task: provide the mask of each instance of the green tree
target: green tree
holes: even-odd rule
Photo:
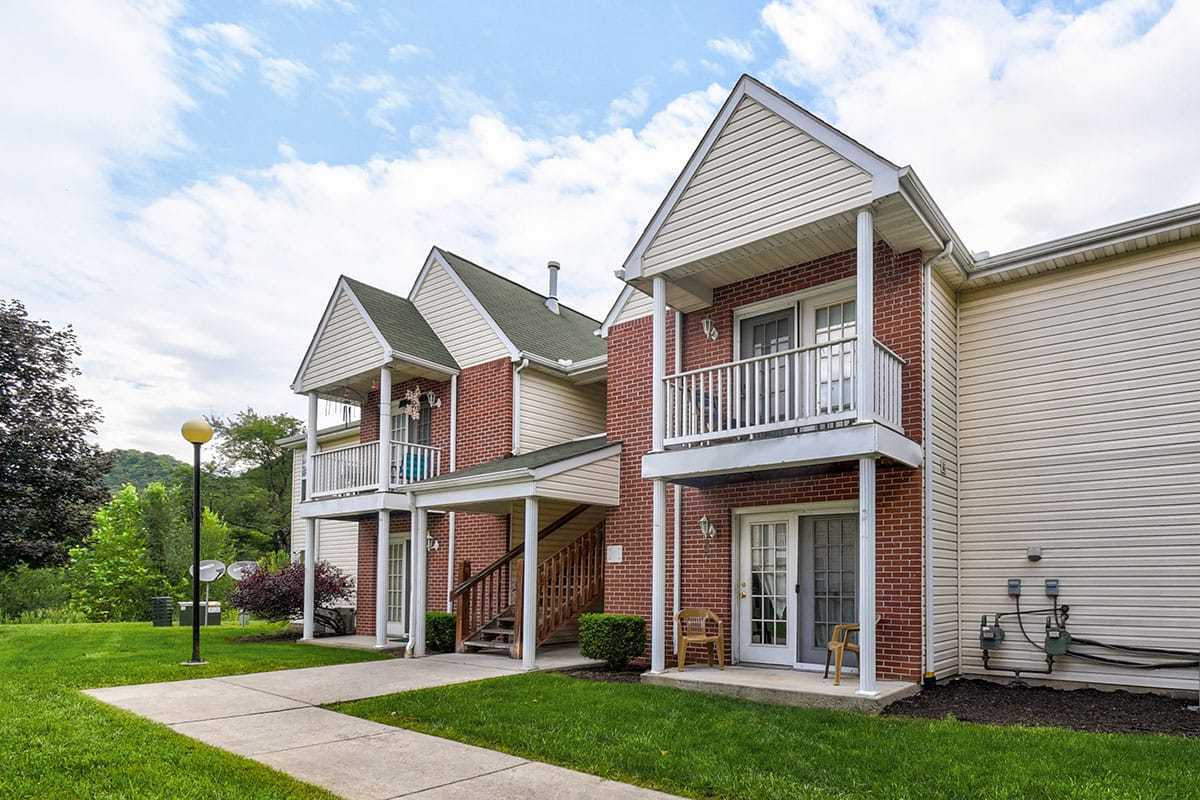
[[[251,407],[228,418],[214,417],[208,420],[214,429],[217,458],[215,465],[216,478],[209,490],[210,503],[231,526],[232,534],[242,553],[290,549],[292,473],[291,454],[276,442],[303,430],[300,421],[288,414],[260,415]]]
[[[83,546],[71,548],[71,607],[93,621],[124,621],[144,619],[149,615],[150,598],[167,590],[167,583],[163,575],[153,569],[147,547],[141,502],[134,487],[128,484],[112,501],[95,512],[93,532],[85,539]]]
[[[115,495],[127,483],[132,484],[141,492],[154,482],[167,483],[172,480],[173,470],[179,466],[187,466],[173,456],[144,451],[125,449],[110,450],[115,462],[103,481]]]
[[[111,496],[102,481],[112,462],[111,456],[87,440],[95,433],[102,416],[90,400],[80,398],[70,381],[80,374],[73,361],[81,354],[73,329],[54,330],[47,321],[32,321],[20,301],[0,301],[0,573],[23,563],[33,567],[65,563],[69,547],[82,541],[89,533],[93,512]]]

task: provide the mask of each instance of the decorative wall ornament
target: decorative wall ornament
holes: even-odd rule
[[[421,415],[420,404],[421,392],[419,384],[406,390],[405,395],[404,412],[414,421],[419,420]]]

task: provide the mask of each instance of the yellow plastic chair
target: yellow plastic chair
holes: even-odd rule
[[[676,613],[679,671],[684,670],[687,646],[693,643],[705,644],[708,652],[708,664],[712,666],[714,659],[714,649],[719,669],[723,670],[724,640],[723,623],[712,610],[702,608],[685,608]],[[717,626],[715,635],[708,633],[708,623],[710,619]]]
[[[835,676],[833,685],[838,686],[840,683],[844,654],[846,650],[860,655],[860,646],[855,642],[850,641],[850,635],[860,631],[860,623],[836,625],[827,646],[824,678],[828,678],[831,656],[835,662]],[[876,621],[876,627],[880,623],[882,616],[877,614]]]

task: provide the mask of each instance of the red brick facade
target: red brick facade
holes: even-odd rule
[[[512,365],[506,358],[463,369],[458,378],[458,416],[456,465],[459,469],[509,455],[512,443]],[[506,516],[459,513],[455,515],[456,565],[468,559],[475,569],[491,563],[508,549],[508,520]],[[358,600],[356,632],[361,635],[375,635],[376,565],[378,517],[371,515],[360,519],[358,542]],[[428,551],[428,610],[446,611],[449,573],[449,514],[431,513],[427,516],[429,541],[438,541],[438,550]],[[433,391],[443,402],[431,411],[431,445],[441,448],[441,471],[449,471],[451,392],[449,381],[438,382],[423,380],[397,382],[392,388],[392,400],[402,399],[407,390],[418,385],[422,391]],[[364,442],[378,441],[379,435],[379,393],[377,389],[369,394],[363,407],[360,440]],[[412,530],[409,512],[393,512],[390,516],[390,533],[407,534]]]
[[[623,546],[622,563],[606,565],[606,611],[649,616],[651,601],[651,553],[652,483],[641,478],[641,459],[651,445],[651,317],[612,326],[608,339],[608,428],[610,438],[622,440],[620,507],[609,510],[606,524],[606,544]],[[789,477],[735,476],[740,479],[707,489],[686,487],[682,490],[681,605],[712,608],[732,629],[732,512],[739,508],[858,498],[858,471],[856,461],[794,471]],[[919,680],[921,673],[922,494],[920,470],[880,463],[877,473],[877,607],[884,619],[878,628],[877,675],[884,679]],[[856,257],[852,250],[715,289],[711,307],[683,317],[684,370],[732,361],[734,309],[854,276]],[[875,337],[907,361],[903,377],[903,424],[906,437],[921,442],[921,253],[896,254],[882,242],[875,247]],[[709,543],[700,535],[698,521],[703,515],[715,522],[720,533]],[[720,334],[715,342],[702,335],[701,319],[712,318]],[[673,312],[668,314],[667,365],[673,364]],[[672,547],[667,545],[667,607],[671,608]],[[673,491],[668,485],[667,502],[668,543],[672,539]]]

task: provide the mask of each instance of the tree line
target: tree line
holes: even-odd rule
[[[121,620],[147,618],[150,597],[160,594],[183,597],[190,582],[187,571],[192,559],[191,520],[192,467],[168,456],[134,451],[106,451],[91,442],[103,417],[93,402],[78,395],[71,381],[80,374],[74,363],[81,353],[72,327],[56,330],[48,322],[31,320],[20,301],[0,301],[0,621],[59,619]],[[249,407],[228,418],[210,417],[215,433],[211,460],[203,465],[201,556],[222,560],[281,560],[290,551],[291,457],[277,440],[301,432],[301,422],[286,414],[259,414]],[[213,587],[215,598],[229,592],[228,578]]]

